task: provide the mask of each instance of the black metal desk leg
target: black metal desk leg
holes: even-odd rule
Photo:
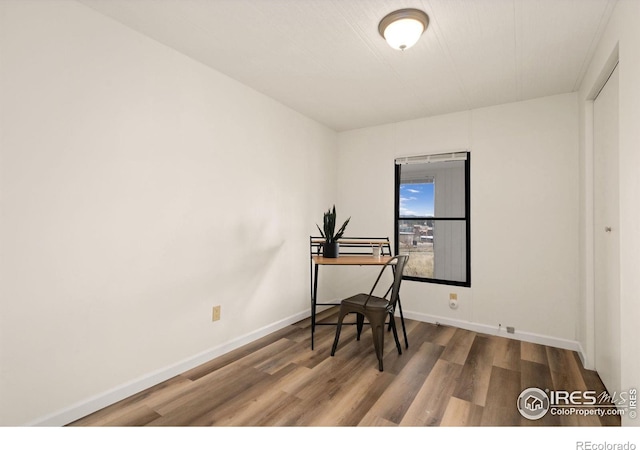
[[[403,315],[402,308],[399,296],[398,295],[397,306],[398,306],[400,315],[403,332],[405,342],[405,346],[408,350],[408,342],[405,324]]]
[[[311,300],[311,349],[314,350],[314,336],[316,320],[315,318],[316,314],[317,292],[318,267],[316,263],[314,270],[313,283],[313,292]]]

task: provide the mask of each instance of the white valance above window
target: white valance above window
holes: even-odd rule
[[[401,157],[395,159],[395,165],[417,164],[421,164],[438,162],[457,161],[465,161],[467,158],[467,151],[452,152],[440,154],[426,155],[415,156]]]

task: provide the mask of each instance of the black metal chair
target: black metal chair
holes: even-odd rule
[[[373,341],[379,364],[379,370],[383,371],[384,336],[387,317],[389,318],[389,326],[392,330],[398,352],[398,354],[402,354],[401,348],[397,333],[394,314],[396,305],[398,300],[403,271],[409,255],[397,255],[383,266],[369,294],[360,293],[341,301],[335,337],[330,356],[334,356],[338,343],[344,317],[350,313],[356,313],[357,339],[359,341],[365,317],[371,326]],[[384,297],[378,297],[373,294],[383,274],[388,267],[393,267],[393,285],[388,290]],[[385,298],[391,293],[390,299]]]

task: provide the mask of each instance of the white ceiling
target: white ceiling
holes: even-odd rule
[[[597,42],[617,0],[78,0],[84,4],[233,78],[338,131],[375,125],[576,91],[579,86]],[[377,27],[380,19],[393,10],[412,6],[423,10],[430,16],[430,25],[420,41],[405,53],[391,49],[379,35]]]

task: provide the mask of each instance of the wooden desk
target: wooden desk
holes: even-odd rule
[[[314,339],[315,327],[318,325],[336,325],[336,323],[316,323],[316,309],[318,305],[338,305],[341,303],[317,303],[317,294],[318,270],[320,266],[382,266],[388,263],[392,258],[388,239],[348,238],[344,240],[340,240],[341,248],[341,255],[336,258],[327,258],[313,251],[314,247],[321,245],[322,241],[315,238],[310,238],[311,256],[311,348],[314,349]],[[387,250],[385,255],[385,250],[380,256],[374,256],[370,253],[350,253],[342,254],[342,247],[344,244],[348,249],[350,244],[354,247],[364,247],[379,246]],[[408,349],[408,344],[402,311],[399,299],[397,305],[398,305],[406,346]]]

